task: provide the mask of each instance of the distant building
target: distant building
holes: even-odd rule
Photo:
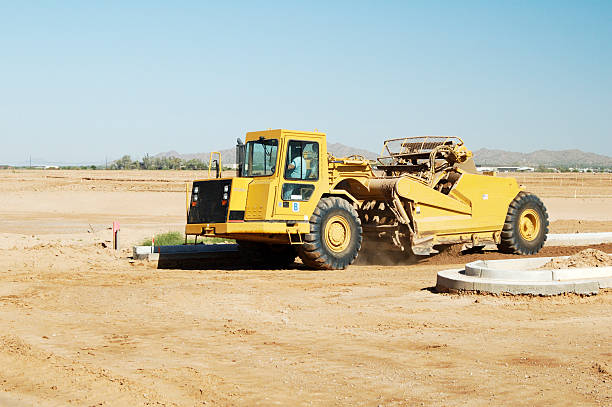
[[[481,172],[486,172],[484,171],[491,172],[534,172],[536,168],[532,167],[526,167],[510,166],[488,167],[481,167],[477,166],[477,170]]]

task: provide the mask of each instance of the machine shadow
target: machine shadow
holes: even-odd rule
[[[194,248],[199,250],[189,250],[173,251],[166,248],[158,252],[157,269],[197,270],[226,270],[230,271],[243,270],[288,270],[317,271],[307,267],[297,258],[293,264],[279,264],[274,257],[255,259],[237,249],[233,250],[229,245],[204,245]],[[364,245],[353,263],[354,266],[409,266],[425,263],[440,264],[457,262],[462,254],[460,245],[449,247],[436,246],[440,253],[427,256],[423,256],[379,246]],[[463,254],[472,253],[479,253],[476,251],[464,251]]]
[[[205,255],[190,255],[167,253],[160,253],[157,262],[157,269],[198,270],[224,270],[228,271],[247,270],[287,270],[318,271],[307,267],[298,259],[292,264],[283,266],[275,264],[273,261],[256,262],[251,259],[245,257],[239,253],[225,253],[212,256],[209,253]],[[364,255],[360,254],[352,265],[359,266],[392,266],[411,265],[418,264],[427,257],[421,256],[404,257],[394,254],[366,254]]]
[[[271,262],[255,262],[251,259],[243,257],[240,253],[225,253],[213,256],[209,254],[205,256],[191,255],[187,256],[174,254],[166,254],[160,253],[157,263],[157,269],[194,270],[218,270],[229,271],[252,270],[276,270],[280,271],[289,270],[293,270],[314,271],[309,269],[301,263],[295,263],[290,265],[282,266],[276,265]]]

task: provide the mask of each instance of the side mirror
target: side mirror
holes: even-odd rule
[[[244,168],[246,156],[246,145],[242,143],[240,139],[237,139],[238,142],[236,146],[236,177],[240,177],[244,176]]]

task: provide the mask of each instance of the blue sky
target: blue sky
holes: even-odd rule
[[[134,156],[165,151],[199,152],[230,147],[247,131],[274,128],[326,131],[328,140],[378,152],[385,138],[430,134],[460,136],[474,150],[482,147],[521,151],[576,148],[612,156],[612,1],[552,1],[296,2],[112,1],[98,2],[56,1],[0,2],[0,163],[24,164],[31,154],[35,162],[104,162],[128,153]]]

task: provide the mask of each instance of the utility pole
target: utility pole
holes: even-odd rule
[[[31,170],[32,166],[32,159],[30,154],[29,159],[29,167]]]

